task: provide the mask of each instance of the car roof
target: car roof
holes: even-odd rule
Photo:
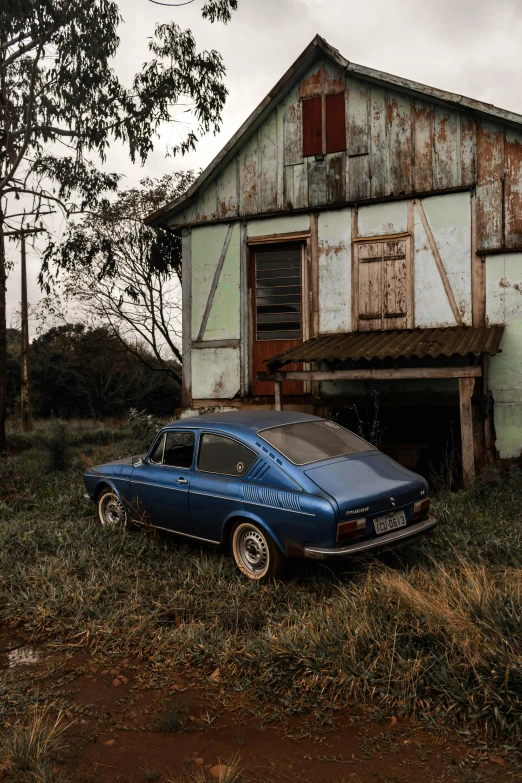
[[[210,413],[186,418],[170,423],[167,427],[197,427],[214,426],[237,427],[254,432],[270,427],[307,421],[321,421],[320,417],[304,413],[287,411],[261,410],[248,411],[238,410],[238,411]]]

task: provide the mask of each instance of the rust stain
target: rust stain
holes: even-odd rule
[[[311,97],[322,94],[323,89],[324,80],[325,74],[325,69],[324,64],[321,64],[319,68],[306,79],[302,80],[298,89],[298,97],[303,98]]]
[[[502,277],[499,282],[499,286],[503,288],[509,288],[510,286],[510,284],[506,277]]]
[[[319,241],[318,245],[319,253],[322,256],[327,258],[331,255],[335,256],[340,255],[346,252],[347,248],[346,244],[342,241],[336,244],[331,244],[326,241]]]
[[[449,119],[447,116],[443,116],[438,127],[437,134],[437,140],[441,145],[446,143],[447,139],[448,139],[447,126]]]

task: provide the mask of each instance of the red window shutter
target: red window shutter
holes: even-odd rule
[[[320,95],[317,97],[309,98],[302,100],[303,134],[303,156],[309,156],[322,153],[322,99]]]
[[[326,153],[332,153],[346,150],[346,132],[345,109],[345,98],[344,93],[326,95],[325,105],[326,113]]]

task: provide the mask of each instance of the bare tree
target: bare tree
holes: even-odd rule
[[[143,179],[140,187],[121,191],[115,201],[103,203],[98,211],[86,215],[80,223],[71,222],[61,245],[54,250],[59,268],[65,269],[64,292],[68,301],[79,306],[86,319],[95,324],[105,324],[123,345],[152,371],[165,373],[181,383],[181,240],[177,233],[144,226],[142,217],[185,192],[195,175],[191,172],[164,175],[160,180]]]

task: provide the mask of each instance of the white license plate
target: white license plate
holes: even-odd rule
[[[399,511],[376,517],[373,521],[376,534],[379,535],[406,526],[406,517],[404,511]]]

